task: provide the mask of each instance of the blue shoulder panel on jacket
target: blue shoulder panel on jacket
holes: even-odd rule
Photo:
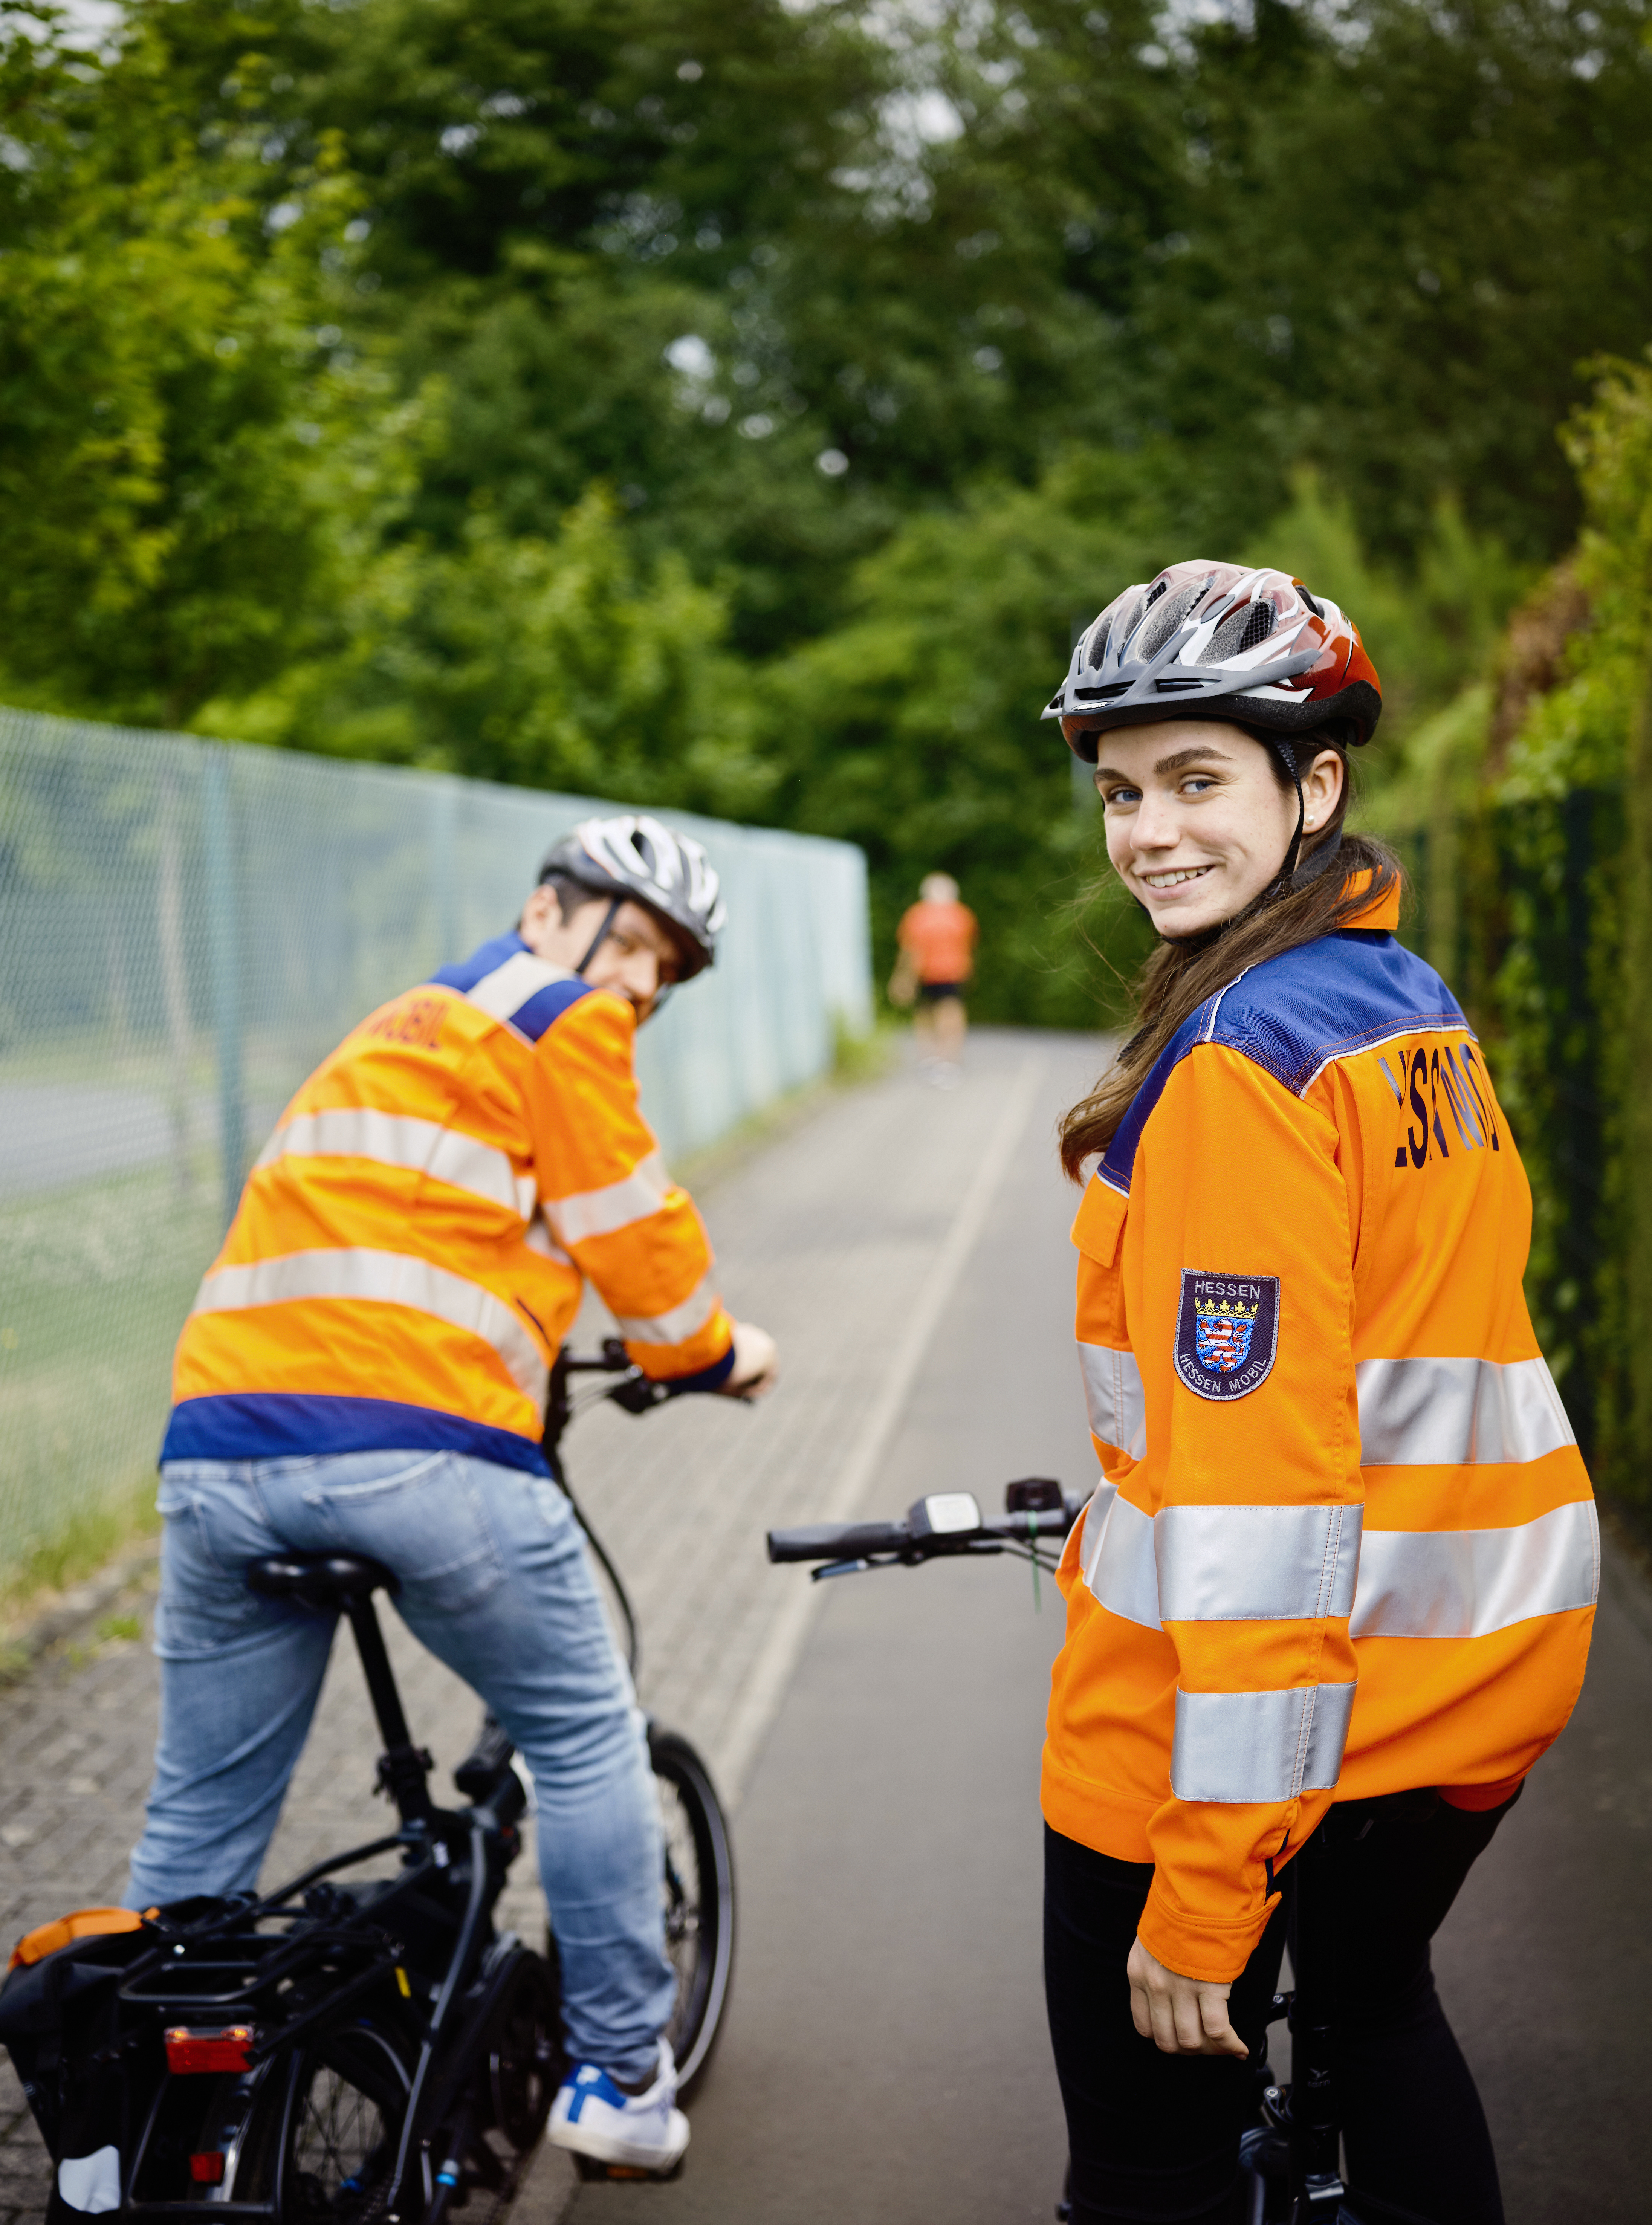
[[[1253,967],[1207,1001],[1185,1022],[1145,1077],[1096,1171],[1102,1182],[1128,1195],[1138,1140],[1174,1068],[1199,1044],[1213,1043],[1240,1051],[1299,1097],[1328,1062],[1404,1035],[1450,1029],[1472,1033],[1454,998],[1435,971],[1384,930],[1350,929],[1320,938]]]
[[[562,1012],[592,992],[591,985],[577,976],[568,975],[535,992],[506,1017],[511,1028],[536,1043]],[[513,932],[488,941],[467,958],[439,969],[430,979],[431,986],[440,986],[467,994],[516,956],[531,954],[521,935]]]
[[[510,1025],[535,1042],[538,1042],[553,1023],[568,1009],[592,992],[590,985],[576,976],[553,983],[537,992],[511,1014]]]
[[[529,948],[519,935],[513,931],[489,940],[465,959],[443,967],[428,978],[431,985],[446,986],[460,992],[468,992],[484,978],[507,962],[511,957],[526,953]]]

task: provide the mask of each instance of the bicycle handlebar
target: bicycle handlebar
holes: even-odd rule
[[[769,1531],[767,1536],[768,1557],[772,1563],[801,1563],[864,1556],[878,1553],[898,1553],[912,1541],[907,1523],[877,1522],[845,1525],[817,1525]]]
[[[974,1553],[997,1553],[1013,1547],[1035,1548],[1044,1539],[1064,1539],[1082,1511],[1084,1499],[1067,1493],[1051,1479],[1022,1479],[1006,1487],[1006,1514],[997,1518],[984,1517],[971,1493],[934,1493],[913,1504],[904,1521],[813,1525],[769,1531],[766,1540],[770,1563],[822,1563],[834,1564],[830,1573],[880,1565],[916,1565],[928,1559]]]

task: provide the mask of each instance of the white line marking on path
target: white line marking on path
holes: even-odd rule
[[[886,1452],[936,1328],[981,1233],[1030,1114],[1047,1068],[1045,1057],[1035,1054],[1024,1062],[950,1228],[929,1270],[878,1396],[869,1409],[846,1459],[814,1520],[846,1522],[854,1517]],[[737,1806],[762,1740],[781,1703],[823,1597],[821,1587],[793,1576],[794,1588],[771,1626],[713,1758],[715,1778],[728,1807]]]

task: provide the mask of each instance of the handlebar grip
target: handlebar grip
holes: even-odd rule
[[[766,1538],[770,1563],[785,1563],[855,1559],[874,1553],[898,1551],[911,1544],[911,1534],[907,1524],[879,1522],[842,1525],[814,1525],[793,1529],[769,1531]]]

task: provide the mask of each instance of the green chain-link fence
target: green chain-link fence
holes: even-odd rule
[[[512,922],[547,846],[598,805],[583,799],[0,711],[0,1590],[50,1542],[142,1486],[164,1420],[171,1347],[249,1166],[287,1099],[318,1060],[372,1006]],[[851,846],[664,814],[704,841],[726,886],[731,922],[717,968],[668,1006],[639,1041],[643,1103],[668,1153],[696,1149],[831,1063],[837,1030],[865,1028],[870,1011],[864,857]]]

